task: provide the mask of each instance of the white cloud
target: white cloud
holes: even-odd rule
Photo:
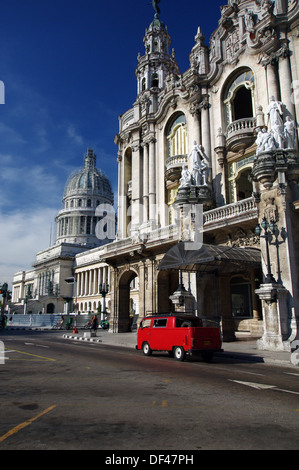
[[[64,186],[64,182],[61,178],[60,172],[55,168],[50,169],[46,162],[30,163],[23,158],[13,157],[6,154],[0,155],[0,159],[2,164],[2,169],[0,173],[0,207],[4,212],[19,210],[25,206],[25,208],[42,206],[59,208]]]
[[[54,229],[55,225],[54,219],[59,211],[64,182],[59,179],[59,174],[51,172],[45,163],[40,162],[35,164],[27,162],[22,158],[17,158],[7,153],[0,156],[3,165],[0,175],[0,244],[1,248],[0,267],[0,283],[8,282],[10,287],[13,276],[17,271],[30,269],[37,252],[47,248],[50,244],[50,238],[53,245],[55,239]]]
[[[74,126],[73,125],[69,125],[67,129],[67,133],[68,137],[72,140],[73,143],[81,145],[83,144],[83,139],[77,132]]]
[[[7,282],[11,285],[13,274],[21,270],[26,270],[30,269],[33,262],[34,262],[36,253],[50,246],[50,239],[52,245],[55,241],[54,228],[55,224],[54,221],[57,211],[50,208],[40,208],[30,211],[16,211],[8,215],[0,212],[0,225],[1,229],[0,236],[1,255],[0,270],[0,283]]]

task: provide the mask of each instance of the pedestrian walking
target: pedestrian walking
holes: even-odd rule
[[[98,325],[98,320],[97,315],[93,315],[95,316],[92,319],[92,324],[91,328],[95,331],[97,329]]]

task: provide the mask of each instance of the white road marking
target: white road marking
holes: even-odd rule
[[[258,390],[272,389],[278,391],[299,395],[299,392],[292,391],[278,388],[277,386],[273,385],[261,384],[257,383],[240,381],[228,379],[230,381],[237,383],[254,388]]]

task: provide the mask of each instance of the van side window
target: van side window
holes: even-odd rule
[[[196,327],[201,326],[199,318],[192,318],[194,319],[186,318],[187,319],[181,318],[177,318],[176,321],[176,326],[177,328],[182,327]]]
[[[153,323],[153,327],[166,327],[167,323],[167,319],[155,319]]]

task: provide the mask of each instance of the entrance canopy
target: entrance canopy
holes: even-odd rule
[[[184,242],[179,242],[166,253],[158,266],[158,270],[179,270],[193,272],[211,272],[215,271],[222,272],[240,272],[249,267],[253,268],[261,266],[261,253],[259,249],[244,247],[234,247],[222,245],[211,245],[203,244],[201,249],[197,250],[185,250],[186,246]]]

